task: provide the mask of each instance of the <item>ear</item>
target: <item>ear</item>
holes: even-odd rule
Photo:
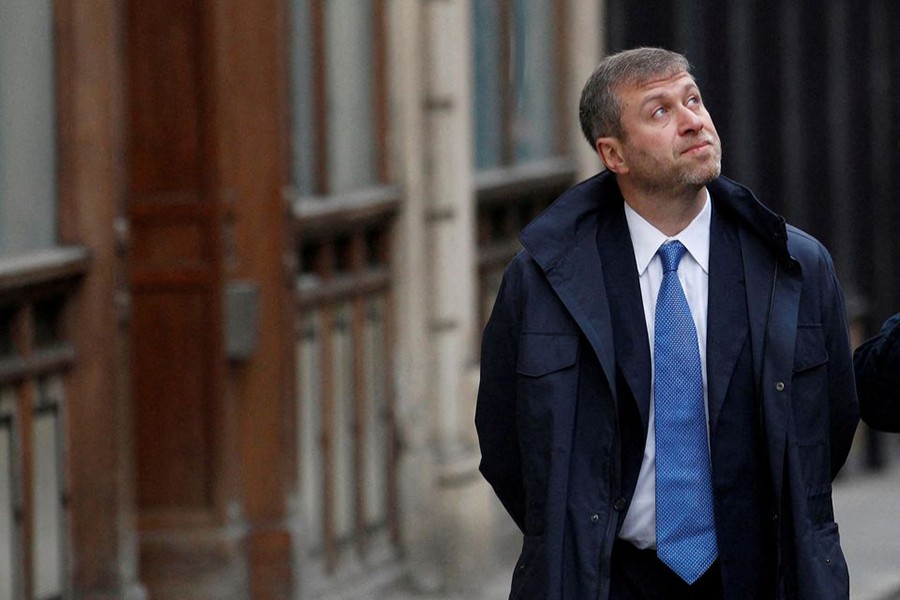
[[[597,139],[595,146],[597,152],[606,168],[610,171],[617,174],[626,174],[629,170],[628,166],[622,151],[622,145],[619,139],[614,137],[603,137]]]

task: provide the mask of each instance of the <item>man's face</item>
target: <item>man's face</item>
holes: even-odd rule
[[[691,76],[684,71],[674,75],[640,84],[624,85],[618,91],[621,107],[621,122],[624,136],[616,141],[623,164],[613,169],[621,177],[628,177],[635,186],[650,192],[676,193],[693,188],[699,189],[717,177],[721,170],[721,143],[710,116],[702,102],[699,89]]]

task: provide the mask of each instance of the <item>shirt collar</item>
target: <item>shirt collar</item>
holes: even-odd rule
[[[675,236],[669,237],[660,231],[641,216],[625,202],[624,204],[625,214],[632,242],[639,276],[643,274],[660,247],[667,240],[679,240],[707,275],[708,274],[711,213],[711,203],[709,193],[706,189],[706,196],[703,208],[687,227]]]

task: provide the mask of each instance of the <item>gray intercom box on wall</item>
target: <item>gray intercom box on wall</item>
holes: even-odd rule
[[[226,353],[228,360],[248,360],[256,349],[259,325],[259,285],[251,281],[233,280],[226,283],[225,304],[225,333]]]

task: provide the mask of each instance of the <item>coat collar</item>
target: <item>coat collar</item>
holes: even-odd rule
[[[623,201],[614,176],[611,172],[605,171],[578,184],[567,191],[521,232],[520,239],[523,246],[545,272],[551,271],[559,265],[563,258],[588,237],[596,234],[600,212],[609,204]],[[749,189],[721,175],[707,186],[718,208],[724,214],[737,220],[766,246],[770,249],[779,261],[787,265],[794,262],[788,249],[785,219],[759,202]]]

